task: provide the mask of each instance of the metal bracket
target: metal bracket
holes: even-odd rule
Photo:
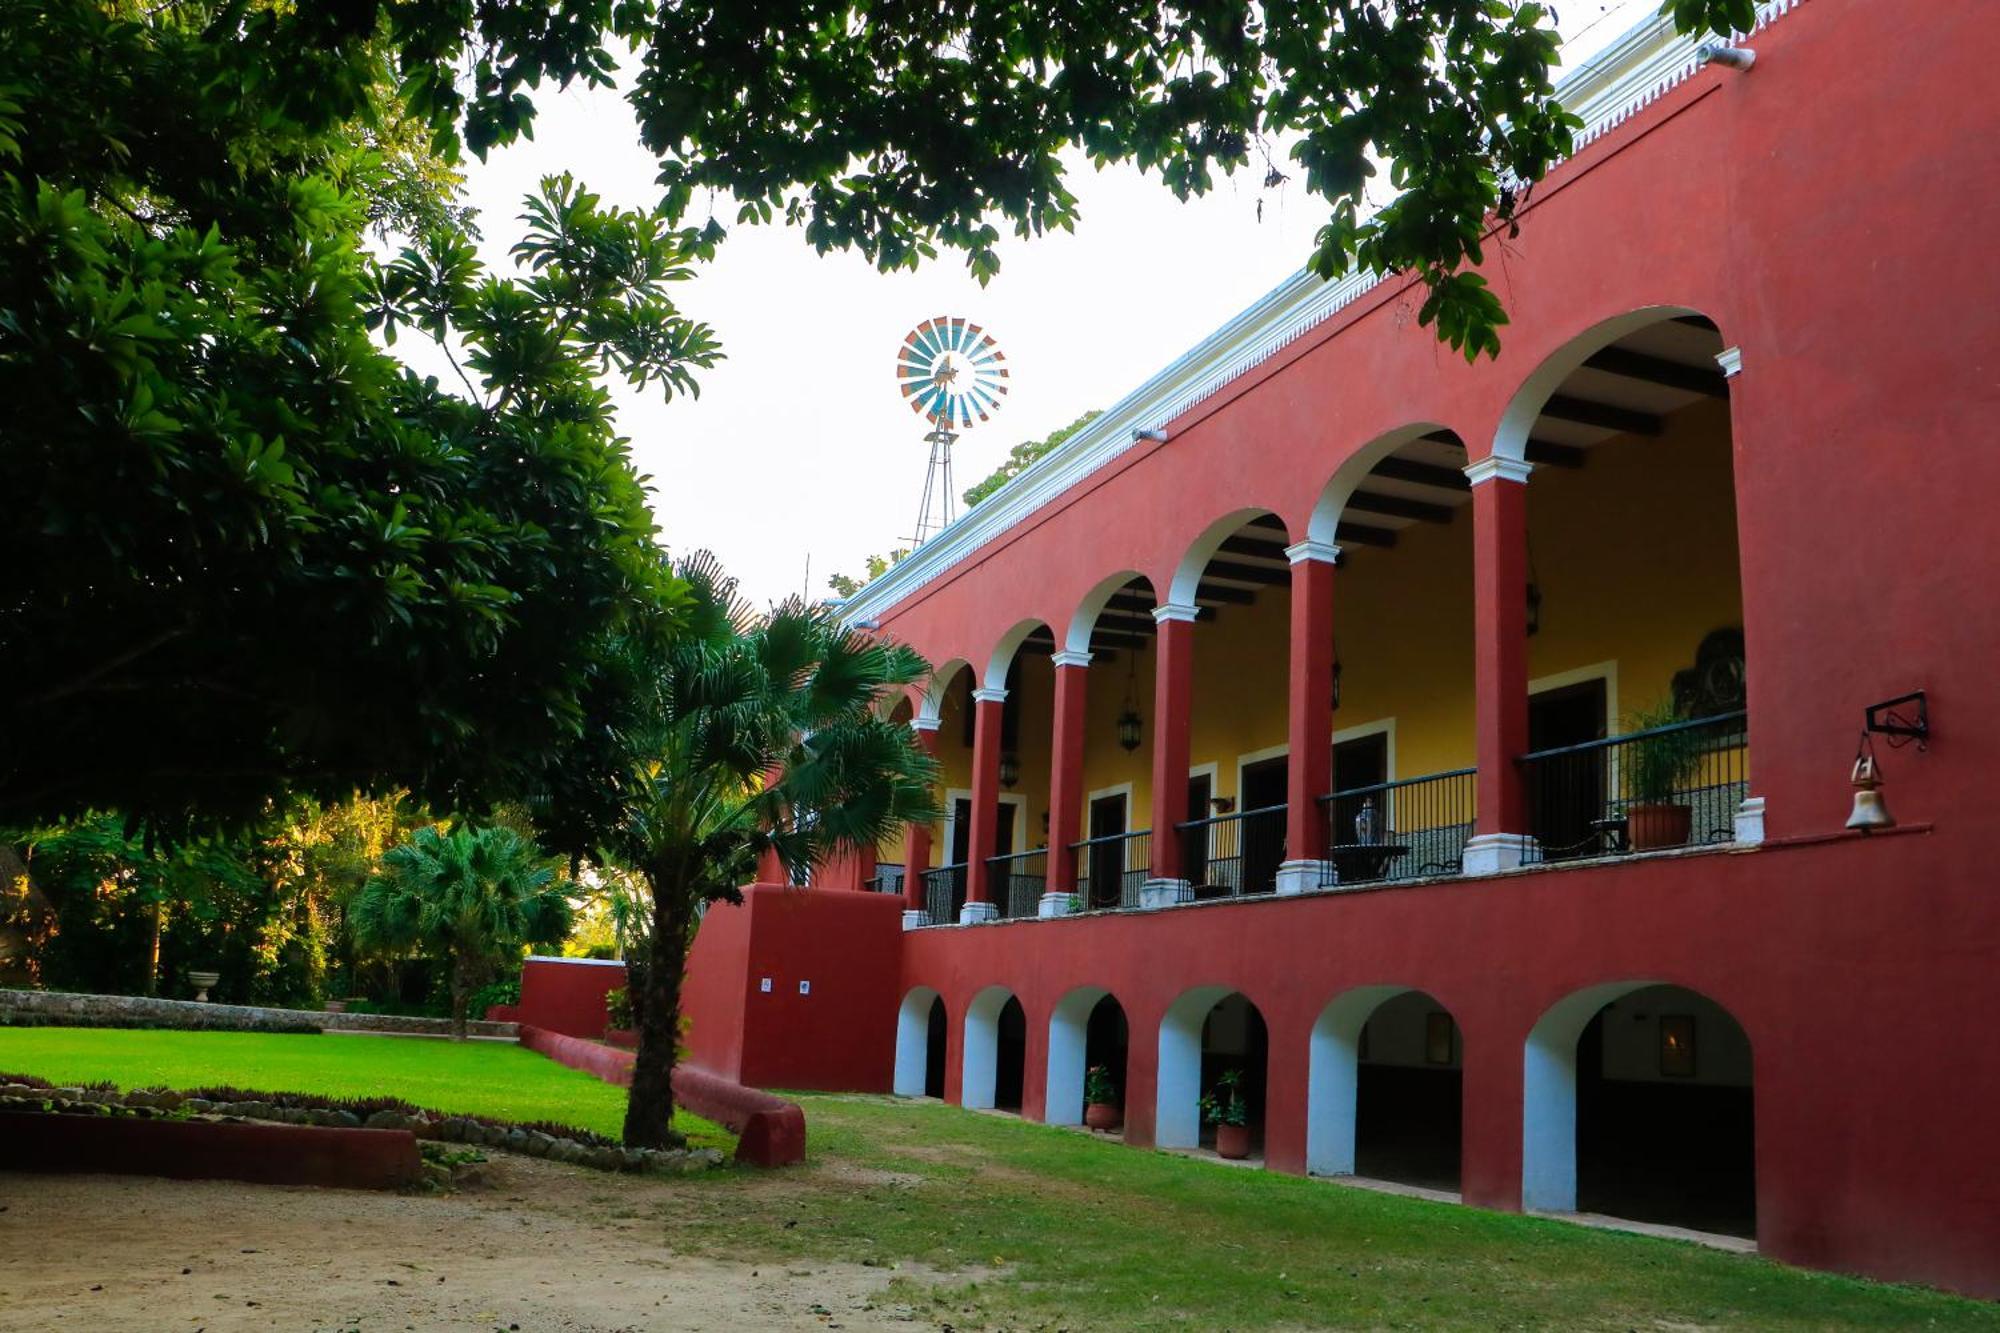
[[[1927,750],[1930,728],[1926,691],[1920,690],[1866,707],[1864,732],[1888,736],[1890,748],[1900,748],[1915,739],[1919,751]],[[1906,713],[1900,710],[1914,704],[1913,711]]]

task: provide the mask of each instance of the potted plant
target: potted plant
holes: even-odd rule
[[[1203,1119],[1216,1127],[1216,1153],[1223,1158],[1237,1161],[1247,1158],[1250,1150],[1250,1136],[1247,1124],[1247,1105],[1241,1090],[1241,1071],[1231,1070],[1220,1075],[1208,1093],[1202,1097],[1200,1104]]]
[[[1688,789],[1699,770],[1707,743],[1698,729],[1660,730],[1684,721],[1670,697],[1630,716],[1626,730],[1639,735],[1622,747],[1623,782],[1626,798],[1627,841],[1633,850],[1640,851],[1684,845],[1690,838],[1693,809],[1674,798]]]
[[[1093,1066],[1087,1070],[1084,1086],[1084,1124],[1092,1130],[1109,1131],[1117,1129],[1122,1123],[1122,1111],[1117,1088],[1105,1066]]]

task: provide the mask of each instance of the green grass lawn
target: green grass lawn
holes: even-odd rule
[[[654,1214],[672,1248],[777,1262],[828,1259],[890,1264],[914,1260],[963,1274],[942,1289],[904,1282],[899,1293],[932,1319],[961,1329],[1277,1329],[1389,1327],[1616,1329],[2000,1327],[2000,1309],[1926,1290],[1871,1284],[1680,1243],[1429,1202],[1124,1147],[1104,1139],[930,1103],[804,1094],[812,1165],[759,1178],[724,1173],[691,1180]]]
[[[346,1097],[394,1096],[434,1111],[483,1115],[515,1121],[555,1121],[617,1138],[621,1131],[627,1091],[508,1043],[367,1035],[234,1033],[39,1027],[0,1029],[0,1072],[31,1074],[63,1085],[104,1079],[124,1089],[162,1085],[178,1089],[225,1085],[261,1092],[297,1092]],[[734,1152],[734,1137],[710,1122],[680,1111],[674,1122],[693,1144]]]

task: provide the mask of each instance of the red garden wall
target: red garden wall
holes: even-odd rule
[[[627,984],[623,962],[585,959],[531,957],[523,964],[520,1005],[514,1007],[517,1022],[556,1032],[592,1039],[600,1038],[609,1024],[605,994]]]
[[[0,1113],[0,1169],[49,1173],[103,1173],[159,1176],[175,1179],[227,1179],[266,1184],[382,1189],[405,1188],[422,1174],[416,1137],[408,1131],[162,1120],[38,1113]]]

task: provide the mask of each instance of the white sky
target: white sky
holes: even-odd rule
[[[641,471],[653,477],[653,509],[673,550],[713,549],[759,604],[802,589],[810,559],[812,595],[826,596],[829,573],[861,574],[864,556],[899,545],[914,526],[927,460],[923,423],[901,401],[892,368],[903,334],[925,317],[952,313],[984,325],[1008,354],[1012,386],[998,417],[959,438],[954,492],[986,475],[1022,440],[1041,438],[1090,408],[1106,408],[1303,265],[1327,207],[1295,184],[1266,193],[1247,170],[1206,198],[1181,205],[1157,181],[1126,167],[1098,173],[1079,163],[1069,178],[1083,213],[1076,232],[1001,244],[1002,272],[983,290],[965,274],[962,256],[948,251],[916,273],[881,274],[851,252],[817,256],[798,232],[782,226],[734,227],[715,260],[674,292],[682,312],[714,325],[728,358],[701,378],[701,396],[664,403],[618,389],[619,419]],[[655,203],[654,166],[618,93],[542,93],[534,140],[497,153],[468,172],[468,201],[481,210],[486,263],[504,272],[521,199],[546,174],[568,170],[608,201],[639,208]],[[1571,66],[1656,8],[1655,0],[1583,0],[1559,6]]]

